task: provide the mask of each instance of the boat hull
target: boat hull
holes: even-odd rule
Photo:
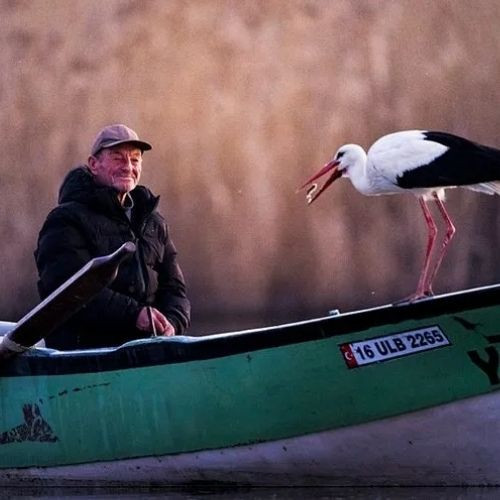
[[[71,466],[3,470],[0,476],[0,484],[4,486],[25,485],[104,487],[121,486],[218,484],[228,486],[353,486],[500,486],[500,468],[497,461],[500,451],[500,399],[498,394],[489,394],[408,414],[350,427],[272,442],[208,451],[103,462]]]
[[[272,485],[497,485],[500,472],[498,461],[500,430],[495,418],[499,411],[500,287],[492,287],[404,306],[379,308],[260,330],[199,337],[176,337],[137,341],[116,349],[63,353],[38,348],[0,367],[0,485],[18,482],[68,482],[109,485],[120,483],[188,484],[196,481]]]

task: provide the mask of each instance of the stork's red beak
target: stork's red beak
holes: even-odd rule
[[[319,190],[317,184],[312,184],[308,190],[306,198],[309,205],[316,199],[337,179],[342,176],[342,172],[337,168],[340,162],[337,160],[333,160],[328,163],[318,172],[303,184],[299,189],[300,191],[312,183],[317,179],[329,172],[332,171],[331,175],[322,186]]]

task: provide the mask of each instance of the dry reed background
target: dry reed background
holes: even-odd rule
[[[170,222],[194,306],[193,333],[204,333],[223,325],[234,327],[300,319],[326,313],[329,308],[349,309],[382,304],[412,292],[416,284],[425,242],[425,226],[414,197],[365,198],[355,192],[348,181],[340,182],[310,208],[294,189],[326,161],[341,143],[357,142],[366,147],[379,136],[398,129],[415,128],[443,129],[500,147],[500,3],[496,0],[141,0],[0,0],[1,75],[0,89],[2,153],[0,195],[1,272],[3,296],[0,307],[1,319],[17,319],[37,302],[35,269],[32,255],[38,231],[48,210],[54,205],[60,182],[67,169],[86,159],[96,129],[110,122],[126,122],[155,145],[147,155],[143,180],[162,196],[161,208]],[[500,279],[497,251],[499,244],[500,199],[456,190],[449,195],[449,209],[460,228],[435,287],[440,292],[493,283]]]

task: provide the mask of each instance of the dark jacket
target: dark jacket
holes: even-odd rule
[[[46,339],[46,346],[66,350],[95,347],[116,346],[133,339],[147,337],[148,333],[137,330],[135,326],[140,309],[146,305],[152,305],[162,312],[174,326],[177,334],[182,334],[189,325],[190,317],[190,304],[187,298],[184,280],[176,259],[176,250],[170,238],[166,221],[156,210],[159,200],[146,188],[138,185],[130,194],[134,204],[129,218],[118,200],[116,192],[111,188],[97,185],[87,168],[83,166],[70,171],[64,180],[59,193],[59,205],[50,212],[40,232],[35,257],[39,275],[38,285],[40,296],[44,298],[93,258],[111,253],[127,241],[133,241],[137,248],[133,258],[121,264],[118,274],[115,280],[71,319]]]

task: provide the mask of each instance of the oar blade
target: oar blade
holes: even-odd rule
[[[0,342],[0,359],[4,359],[23,351],[30,347],[48,335],[87,303],[105,287],[111,283],[116,276],[120,264],[135,252],[135,245],[131,242],[127,242],[110,255],[94,258],[21,319],[11,331]]]

